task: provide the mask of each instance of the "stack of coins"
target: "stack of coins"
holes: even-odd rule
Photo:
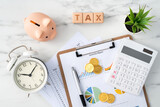
[[[108,94],[103,92],[99,95],[99,99],[102,103],[103,102],[113,103],[115,100],[115,96],[112,94]]]
[[[97,58],[93,58],[89,60],[91,61],[87,64],[86,64],[85,68],[86,72],[90,72],[88,73],[94,72],[96,74],[100,74],[102,72],[102,68],[99,64],[99,60]]]

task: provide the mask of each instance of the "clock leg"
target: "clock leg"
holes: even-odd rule
[[[30,94],[29,92],[28,95],[28,99],[30,95]]]
[[[50,83],[48,82],[45,84],[50,85]]]

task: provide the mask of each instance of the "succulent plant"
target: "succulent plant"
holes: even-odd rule
[[[144,33],[144,29],[148,29],[148,30],[150,29],[146,26],[149,25],[151,26],[149,23],[153,21],[149,21],[155,16],[147,17],[147,16],[151,9],[145,12],[144,13],[145,7],[146,6],[142,6],[142,7],[143,8],[139,7],[139,12],[137,13],[133,13],[132,9],[130,7],[129,10],[130,8],[130,13],[127,17],[129,18],[129,21],[125,22],[125,24],[131,26],[132,28],[132,32],[134,33],[138,32],[142,30]]]

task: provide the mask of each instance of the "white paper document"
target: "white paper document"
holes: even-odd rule
[[[48,69],[48,83],[49,81],[50,85],[45,85],[45,86],[42,90],[41,89],[39,93],[54,107],[68,107],[68,102],[67,100],[65,91],[61,75],[59,68],[57,58],[55,54],[49,61],[45,63]],[[89,41],[85,38],[80,33],[76,33],[71,40],[70,39],[67,43],[61,50],[69,49],[70,48],[76,47],[87,44],[88,42]],[[89,42],[93,42],[101,40],[99,37],[95,39]]]

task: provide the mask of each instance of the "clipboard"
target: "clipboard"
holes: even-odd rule
[[[133,40],[132,36],[130,35],[125,35],[121,36],[105,40],[98,42],[93,43],[86,45],[80,47],[74,48],[69,49],[58,52],[57,57],[58,62],[62,78],[66,94],[69,106],[70,107],[72,107],[72,104],[68,88],[66,80],[64,73],[63,66],[62,68],[62,63],[60,57],[60,55],[75,51],[76,52],[76,56],[79,57],[89,54],[90,53],[80,54],[79,55],[78,50],[85,48],[91,47],[94,46],[105,43],[106,42],[111,42],[112,40],[112,45],[110,47],[106,48],[96,51],[92,52],[93,53],[100,51],[101,51],[113,48],[115,47],[114,42],[114,41],[124,38],[129,37],[129,39]],[[145,98],[147,105],[147,107],[151,107],[150,106],[147,93],[145,88],[145,84],[143,88]]]

